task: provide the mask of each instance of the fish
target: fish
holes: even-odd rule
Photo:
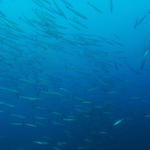
[[[65,0],[60,0],[66,5],[64,6],[73,7],[72,4]]]
[[[66,15],[64,13],[60,8],[56,2],[54,1],[56,0],[53,0],[53,2],[57,10],[59,15],[65,17],[63,18],[67,19]]]
[[[88,29],[88,27],[87,26],[83,24],[79,21],[75,19],[74,22],[82,27],[86,29]]]
[[[140,72],[127,63],[126,64],[129,70],[137,74],[141,73]]]
[[[33,143],[41,145],[48,145],[49,143],[45,141],[33,141]]]
[[[113,0],[110,0],[110,10],[112,14],[113,11]]]
[[[50,6],[51,6],[51,2],[48,0],[42,0],[46,2],[44,3],[46,3]]]
[[[100,131],[99,134],[103,134],[104,135],[109,133],[105,131],[104,131]]]
[[[77,120],[74,118],[65,118],[62,120],[70,122]]]
[[[5,103],[5,106],[12,108],[16,107],[15,106],[15,105]]]
[[[129,99],[134,100],[138,100],[142,98],[137,96],[131,96],[133,97],[129,97]]]
[[[134,24],[134,28],[138,28],[136,27],[139,26],[146,18],[150,13],[150,9],[145,15],[138,20],[137,18],[135,25]]]
[[[67,144],[68,143],[61,141],[63,142],[59,141],[61,142],[57,142],[57,146],[61,147]]]
[[[101,14],[103,12],[101,10],[89,2],[88,1],[88,5],[99,13]]]
[[[83,15],[79,12],[70,7],[66,6],[67,9],[71,11],[71,12],[77,16],[78,16],[83,19],[85,20],[89,19],[87,17]]]
[[[45,6],[44,2],[45,1],[48,5],[50,6],[51,5],[50,2],[46,1],[45,0],[44,1],[42,1],[38,0],[32,0],[36,5],[42,8],[45,8]]]
[[[69,23],[69,25],[73,27],[75,29],[79,31],[81,31],[81,29],[73,24]]]
[[[53,150],[62,150],[60,148],[55,146],[54,148],[53,146]]]
[[[142,71],[144,67],[148,56],[150,53],[150,49],[147,49],[144,53],[143,59],[141,64],[140,68]]]
[[[45,11],[42,11],[38,9],[33,9],[34,12],[36,16],[43,19],[44,20],[45,19],[49,21],[51,20],[49,19],[55,19],[55,16]]]
[[[10,123],[11,125],[18,126],[22,126],[23,124],[24,123],[17,122],[14,122]]]
[[[8,107],[13,108],[16,106],[11,104],[10,104],[0,101],[0,105],[3,105]]]
[[[4,88],[6,87],[0,87],[0,90],[2,90],[14,93],[18,93],[18,91],[14,89]]]
[[[118,91],[113,90],[111,91],[105,92],[108,94],[118,94]]]
[[[36,101],[41,99],[37,97],[30,97],[24,96],[20,96],[21,99],[23,99],[31,101]]]
[[[41,92],[48,95],[52,95],[65,96],[63,94],[56,91],[43,91]]]
[[[22,115],[16,114],[12,114],[9,116],[14,117],[21,119],[25,119],[26,117]]]
[[[25,123],[24,125],[29,127],[33,127],[33,128],[37,127],[37,125],[29,123]]]
[[[93,102],[89,101],[83,101],[80,103],[85,104],[91,104]]]
[[[120,124],[124,119],[121,119],[117,121],[112,125],[115,126],[116,126]]]
[[[147,118],[150,118],[150,114],[146,115],[143,117]]]
[[[13,30],[17,32],[20,32],[21,30],[9,21],[5,18],[1,16],[0,17],[0,22],[4,23],[6,25],[12,29]]]

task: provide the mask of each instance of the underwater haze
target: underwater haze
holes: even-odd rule
[[[0,150],[150,150],[150,0],[0,0]]]

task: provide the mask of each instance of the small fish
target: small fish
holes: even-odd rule
[[[62,120],[70,122],[75,121],[75,119],[73,118],[65,118]]]
[[[91,104],[93,102],[89,101],[84,101],[80,103],[84,104]]]
[[[36,101],[41,99],[37,97],[32,97],[20,96],[21,99],[23,99],[31,101]]]
[[[107,134],[109,133],[105,131],[101,131],[101,132],[98,133],[100,134],[104,134],[102,135]]]
[[[77,11],[70,7],[66,6],[66,8],[76,15],[77,16],[78,16],[83,19],[87,20],[87,17],[83,15]]]
[[[69,2],[65,0],[60,0],[66,5],[64,6],[73,7]]]
[[[0,90],[2,90],[14,93],[18,93],[18,91],[14,89],[4,88],[6,87],[0,87]]]
[[[147,118],[150,118],[150,115],[146,115],[143,117]]]
[[[119,92],[115,91],[111,90],[113,91],[108,91],[107,94],[117,94]]]
[[[129,99],[134,100],[138,100],[142,98],[137,96],[131,96],[133,97],[129,97]]]
[[[88,1],[88,5],[99,13],[102,13],[102,11],[98,8],[89,2]]]
[[[67,144],[66,142],[57,142],[57,146],[61,147]]]
[[[136,22],[134,26],[134,28],[138,28],[136,27],[139,26],[146,18],[150,13],[150,11],[148,11],[143,17],[138,20],[136,20]]]
[[[124,119],[121,119],[117,121],[112,125],[115,126],[116,126],[120,124]]]
[[[16,122],[12,122],[11,125],[18,126],[22,126],[24,124],[22,123]]]
[[[14,105],[5,103],[5,106],[13,108],[14,107],[16,106]]]
[[[42,120],[48,119],[44,117],[37,116],[36,118],[35,116],[35,119]]]
[[[12,114],[9,116],[14,117],[21,119],[25,119],[26,117],[22,115],[16,114]]]
[[[37,125],[29,123],[25,123],[26,126],[31,127],[35,127],[33,128],[37,127]]]
[[[48,145],[49,143],[45,141],[32,141],[36,144],[43,145]]]
[[[1,16],[0,17],[0,22],[4,23],[6,25],[12,29],[13,30],[17,32],[19,31],[20,33],[20,29],[19,29],[13,24],[8,20],[5,18]]]
[[[88,29],[88,27],[79,21],[78,20],[74,20],[75,23],[86,29]]]
[[[112,14],[113,11],[113,0],[110,0],[110,10]]]
[[[53,0],[53,2],[57,10],[59,15],[64,17],[66,20],[67,18],[64,13],[60,8],[56,2],[54,1],[56,0]]]
[[[137,74],[141,73],[140,72],[127,63],[126,64],[129,70]]]
[[[147,49],[144,53],[143,59],[141,65],[140,69],[142,70],[143,69],[146,62],[147,58],[150,53],[150,49]]]

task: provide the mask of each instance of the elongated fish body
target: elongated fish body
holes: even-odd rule
[[[123,120],[124,119],[121,119],[117,121],[112,125],[115,126],[116,126],[120,124]]]
[[[150,16],[150,11],[148,9],[148,11],[143,17],[138,20],[136,20],[136,22],[134,26],[134,28],[138,28],[136,27],[138,26],[146,19],[149,14]]]
[[[146,62],[146,60],[149,54],[150,54],[150,50],[148,49],[147,49],[144,54],[144,55],[141,65],[140,69],[142,70],[143,69]]]
[[[102,13],[102,11],[98,8],[89,2],[88,1],[88,5],[95,10],[100,13]]]
[[[149,14],[145,14],[140,20],[136,20],[136,23],[134,27],[135,28],[143,22],[148,15]]]
[[[110,10],[112,14],[113,11],[113,0],[110,0]]]

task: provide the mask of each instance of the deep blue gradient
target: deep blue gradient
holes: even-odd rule
[[[0,3],[0,150],[150,150],[150,145],[150,55],[150,1],[146,0],[43,0],[1,0]]]

